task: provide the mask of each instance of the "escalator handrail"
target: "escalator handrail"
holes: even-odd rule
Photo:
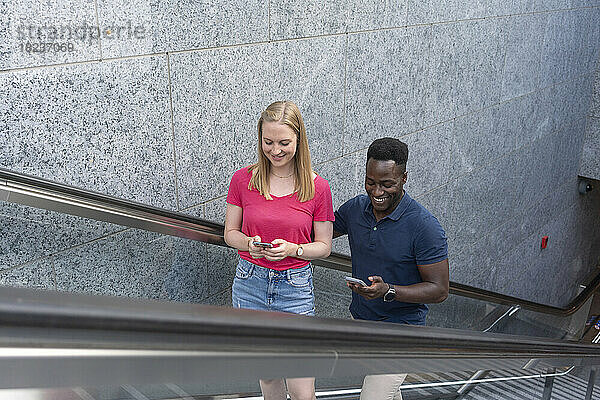
[[[478,356],[493,358],[558,358],[567,356],[600,359],[600,346],[554,339],[442,328],[391,324],[385,322],[309,317],[286,313],[229,308],[199,304],[118,297],[111,297],[3,286],[0,290],[0,324],[3,328],[0,337],[0,347],[5,346],[1,341],[11,334],[10,327],[19,328],[19,340],[43,348],[42,341],[67,338],[68,347],[78,346],[82,341],[94,341],[99,349],[103,342],[109,343],[112,333],[126,332],[127,336],[118,336],[118,343],[125,348],[155,348],[157,342],[162,349],[176,349],[203,346],[213,347],[221,345],[259,348],[263,346],[273,349],[281,346],[289,350],[291,344],[305,352],[334,350],[338,353],[376,353],[397,352],[438,357],[442,355],[459,358]],[[161,340],[144,341],[144,335],[166,337],[173,335],[186,339],[176,342]],[[41,340],[32,341],[22,333],[29,327],[35,328]],[[90,334],[95,331],[110,332],[101,336]],[[76,332],[83,334],[79,339]]]
[[[470,371],[476,369],[509,369],[563,367],[573,365],[600,365],[600,347],[561,340],[451,329],[394,324],[384,322],[311,317],[294,314],[152,300],[97,296],[22,288],[0,287],[0,388],[78,387],[167,382],[196,382],[199,376],[208,382],[229,382],[231,372],[240,380],[249,382],[272,377],[341,377],[410,372]]]
[[[151,206],[96,192],[53,182],[48,180],[11,171],[0,168],[0,200],[33,206],[118,224],[157,232],[227,247],[223,237],[224,225],[179,212]],[[600,286],[600,272],[587,284],[585,289],[564,307],[559,307],[535,302],[455,282],[450,282],[450,293],[456,295],[493,303],[513,306],[517,304],[520,308],[544,314],[566,317],[579,310]],[[312,261],[317,265],[351,273],[352,267],[351,257],[333,252],[328,258]]]

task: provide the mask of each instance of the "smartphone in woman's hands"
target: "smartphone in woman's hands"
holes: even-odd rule
[[[272,248],[275,246],[271,243],[265,242],[253,242],[253,246],[257,247],[268,248]]]

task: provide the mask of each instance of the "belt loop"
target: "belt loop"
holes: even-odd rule
[[[291,268],[288,268],[286,271],[287,280],[290,281],[291,279]]]

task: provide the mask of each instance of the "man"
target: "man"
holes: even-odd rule
[[[448,297],[449,283],[449,268],[445,233],[436,218],[402,189],[407,180],[406,164],[408,159],[408,146],[395,138],[382,138],[374,141],[368,148],[365,181],[366,195],[359,195],[343,204],[336,212],[334,226],[335,236],[348,235],[352,259],[353,276],[366,282],[368,286],[347,282],[353,292],[350,310],[353,318],[407,324],[424,325],[428,309],[425,303],[436,303],[444,301]],[[398,389],[405,377],[404,375],[381,375],[365,377],[360,400],[402,399]]]

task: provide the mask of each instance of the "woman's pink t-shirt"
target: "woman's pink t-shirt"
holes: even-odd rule
[[[248,187],[251,175],[247,166],[235,172],[231,180],[226,201],[230,204],[243,208],[242,232],[249,237],[260,235],[262,242],[270,242],[276,239],[281,239],[298,244],[303,244],[312,242],[311,236],[313,228],[313,221],[334,221],[334,214],[331,191],[327,180],[319,176],[315,177],[315,196],[311,200],[304,202],[298,201],[296,193],[286,196],[278,197],[272,195],[273,200],[267,200],[255,189],[249,190]],[[254,264],[279,271],[294,268],[299,268],[307,265],[309,261],[304,260],[293,257],[287,257],[280,261],[270,261],[264,258],[255,259],[251,257],[248,251],[238,251],[240,257]]]

